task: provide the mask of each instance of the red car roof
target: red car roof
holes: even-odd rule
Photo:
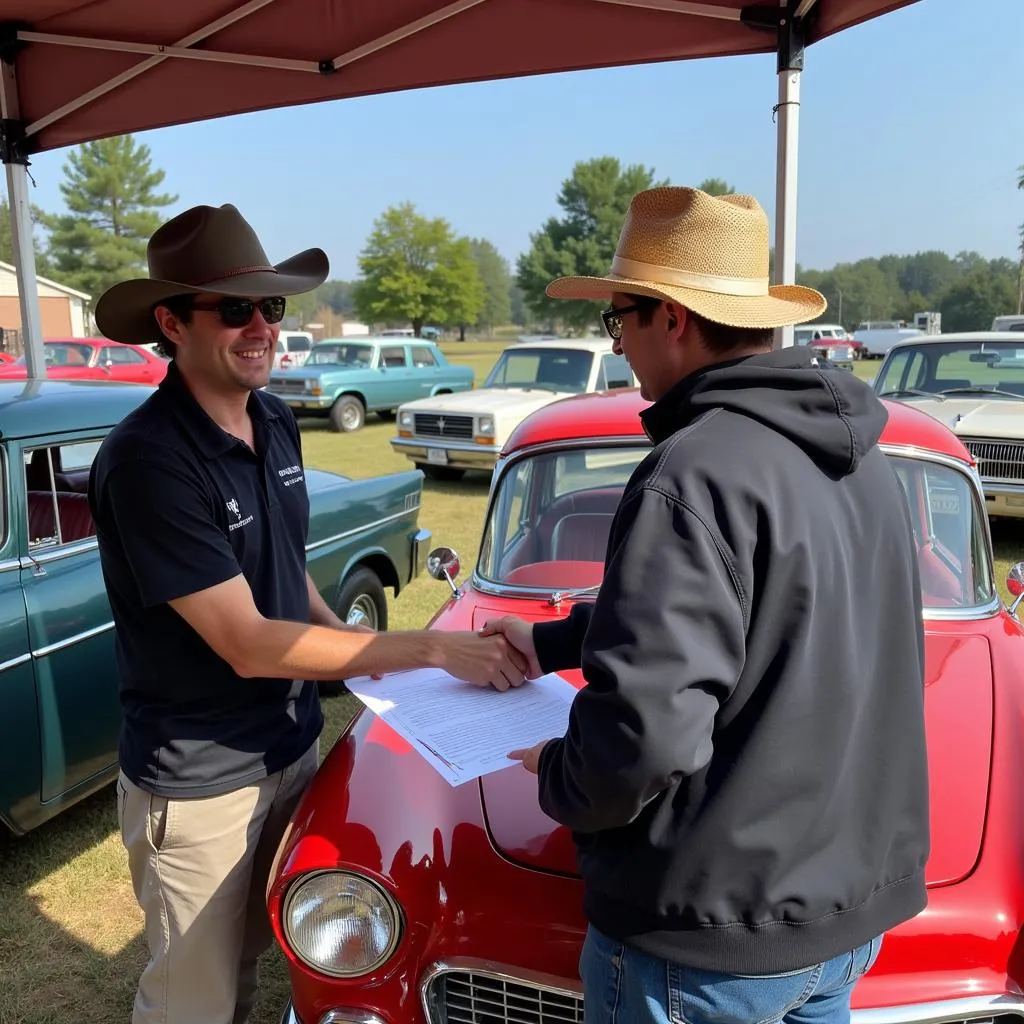
[[[594,437],[635,437],[647,440],[638,414],[651,403],[640,397],[639,389],[623,389],[615,391],[580,395],[556,401],[532,414],[513,431],[503,448],[503,455],[519,449],[549,442]],[[881,439],[882,444],[916,447],[937,454],[946,455],[973,465],[973,461],[965,446],[951,430],[929,415],[904,404],[882,399],[890,415]]]

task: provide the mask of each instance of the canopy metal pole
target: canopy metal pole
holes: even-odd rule
[[[39,298],[37,284],[28,172],[28,158],[20,109],[13,55],[6,55],[0,65],[0,114],[4,120],[0,128],[0,157],[5,165],[12,233],[13,252],[21,316],[21,328],[28,379],[45,379],[46,368]]]
[[[774,279],[776,284],[795,284],[796,252],[800,89],[804,55],[803,16],[814,3],[803,0],[799,3],[781,0],[782,11],[778,31],[778,103],[775,109],[777,120],[777,144]],[[794,345],[794,327],[790,325],[775,329],[774,348],[788,347]]]

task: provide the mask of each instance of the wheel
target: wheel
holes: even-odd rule
[[[417,468],[423,471],[424,475],[429,479],[440,481],[459,481],[464,475],[466,470],[456,468],[423,463],[416,463]]]
[[[340,619],[350,625],[363,624],[381,632],[386,631],[388,620],[388,607],[384,588],[377,574],[367,567],[360,567],[350,574],[339,590],[334,609]],[[322,681],[318,684],[320,694],[326,696],[338,695],[345,692],[344,681]]]
[[[335,401],[330,410],[330,418],[333,429],[342,432],[355,432],[362,428],[365,422],[366,411],[360,399],[352,395],[344,395]]]

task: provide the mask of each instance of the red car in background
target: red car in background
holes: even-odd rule
[[[271,875],[267,902],[277,938],[288,960],[293,994],[282,1024],[580,1024],[583,1009],[578,964],[585,923],[574,845],[569,831],[548,818],[537,806],[537,779],[518,764],[453,789],[395,731],[364,710],[333,747],[292,818]],[[998,594],[984,494],[969,452],[945,425],[905,405],[887,403],[889,420],[881,441],[904,490],[915,532],[924,603],[932,849],[927,869],[928,907],[888,933],[875,966],[853,991],[854,1021],[861,1024],[1020,1023],[1024,1020],[1024,798],[1024,628]],[[468,581],[451,591],[431,627],[444,630],[478,629],[486,620],[510,613],[535,621],[563,616],[601,583],[608,530],[623,486],[650,448],[638,415],[646,403],[632,390],[570,398],[551,404],[523,421],[509,439],[495,468],[479,557]],[[458,557],[451,549],[436,549],[427,567],[438,580],[458,578]],[[1024,590],[1020,564],[1007,582],[1012,594]],[[563,675],[581,687],[579,671]]]
[[[158,385],[166,374],[168,362],[145,347],[119,343],[103,338],[77,338],[44,339],[48,379],[107,380],[139,384]],[[0,363],[0,380],[25,378],[27,374],[25,356],[10,362]]]

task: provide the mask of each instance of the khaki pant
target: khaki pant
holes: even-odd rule
[[[272,860],[289,819],[318,765],[318,742],[295,764],[254,784],[226,794],[206,798],[171,799],[155,796],[135,786],[121,773],[118,782],[118,817],[136,897],[143,912],[150,959],[140,978],[131,1024],[244,1024],[252,1008],[258,987],[257,959],[273,942],[266,906],[266,889]]]

